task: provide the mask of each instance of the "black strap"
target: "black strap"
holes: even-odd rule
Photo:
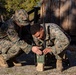
[[[54,39],[51,39],[50,28],[50,26],[48,26],[47,29],[48,33],[47,31],[48,35],[48,40],[50,40],[50,44],[48,45],[53,46],[54,45],[54,41],[53,43]]]

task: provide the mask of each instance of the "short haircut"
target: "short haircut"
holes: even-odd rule
[[[31,32],[32,36],[33,35],[38,31],[39,31],[41,26],[40,27],[40,23],[36,23],[32,25],[31,26],[30,28]]]

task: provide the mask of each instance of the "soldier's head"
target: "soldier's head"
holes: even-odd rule
[[[28,14],[27,13],[24,9],[19,9],[21,10],[16,10],[13,18],[14,22],[19,26],[25,26],[29,24]]]
[[[31,33],[33,36],[39,39],[44,39],[44,30],[42,26],[38,23],[36,23],[30,27]]]

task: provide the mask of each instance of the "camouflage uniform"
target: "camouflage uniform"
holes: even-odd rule
[[[46,48],[50,48],[51,49],[53,54],[55,55],[56,59],[61,59],[61,58],[59,54],[63,52],[68,46],[69,44],[69,40],[62,30],[58,25],[51,23],[45,23],[46,29],[46,40],[45,38],[46,44]],[[43,47],[44,41],[36,38],[36,37],[33,36],[34,40],[36,44],[37,45]],[[50,53],[51,53],[51,52],[50,51]]]
[[[16,25],[15,21],[19,22],[17,23],[24,26],[29,25],[28,18],[28,16],[27,12],[22,9],[19,9],[21,10],[16,11],[13,17],[7,21],[1,26],[0,31],[0,52],[2,56],[3,56],[6,61],[18,54],[21,49],[26,53],[30,52],[32,46],[24,41],[20,36],[20,35],[18,34],[22,32],[18,32],[17,29],[18,26]],[[28,34],[24,36],[30,35]],[[27,38],[29,39],[28,36]]]

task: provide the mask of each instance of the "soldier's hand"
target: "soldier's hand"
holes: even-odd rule
[[[42,50],[41,52],[40,47],[36,46],[33,46],[32,49],[32,51],[38,55],[42,55]]]
[[[43,54],[46,54],[52,51],[51,50],[50,48],[46,48],[43,50]]]

